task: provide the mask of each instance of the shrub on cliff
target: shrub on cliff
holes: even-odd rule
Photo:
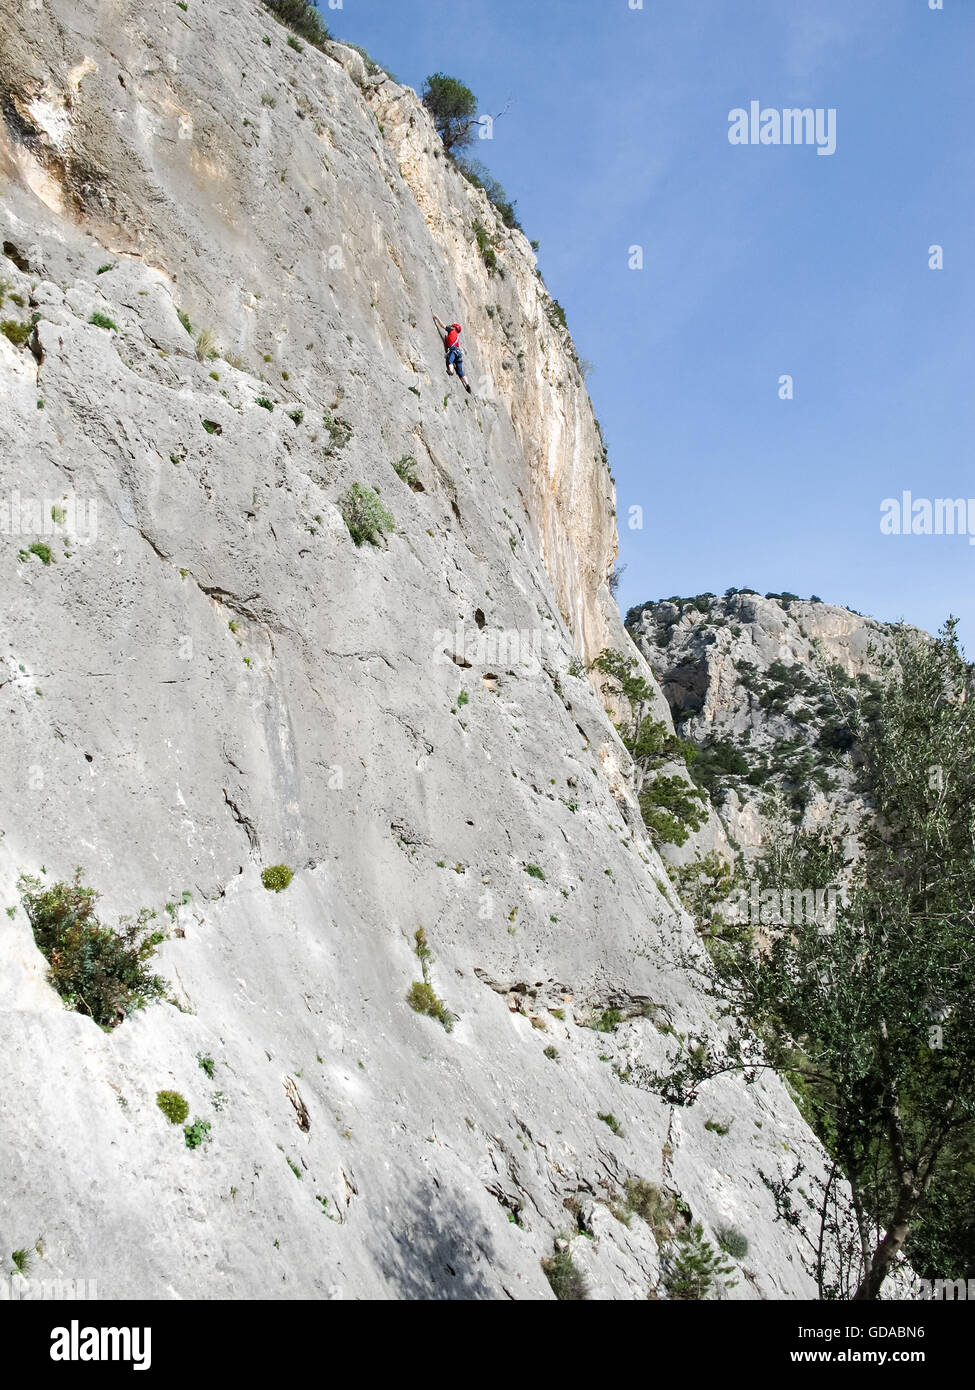
[[[151,926],[155,913],[143,908],[135,920],[121,917],[117,931],[99,922],[93,911],[98,894],[82,884],[79,869],[72,883],[58,882],[47,888],[36,877],[22,875],[17,886],[38,947],[49,962],[48,978],[70,1009],[87,1015],[105,1029],[113,1029],[135,1010],[165,993],[164,981],[148,970],[148,964],[164,934]]]
[[[323,49],[331,36],[329,30],[322,22],[315,6],[308,0],[263,0],[264,5],[287,27],[316,47]]]
[[[356,546],[360,546],[365,542],[378,546],[382,535],[395,529],[394,517],[382,504],[377,493],[354,482],[339,500],[340,510]]]

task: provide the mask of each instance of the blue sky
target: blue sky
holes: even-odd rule
[[[975,647],[975,549],[966,536],[882,535],[881,502],[909,490],[915,498],[973,497],[969,528],[975,535],[974,392],[975,90],[971,75],[975,19],[973,0],[944,0],[941,12],[920,0],[650,0],[639,10],[622,0],[347,0],[335,10],[320,2],[333,34],[363,44],[377,60],[417,90],[438,69],[458,77],[476,92],[482,112],[509,111],[473,151],[505,185],[529,237],[541,240],[540,264],[551,292],[564,304],[580,355],[595,364],[589,387],[610,448],[621,529],[621,608],[652,598],[742,586],[820,596],[884,619],[904,618],[931,630],[956,612],[970,655]],[[821,157],[814,146],[730,145],[729,112],[755,100],[765,108],[836,108],[836,153]],[[944,270],[928,269],[928,247],[944,247]],[[779,399],[779,378],[793,377],[794,400]],[[629,247],[642,246],[644,269],[629,269]],[[633,506],[643,507],[642,530],[627,525]]]

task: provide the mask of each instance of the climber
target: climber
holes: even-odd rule
[[[446,367],[448,374],[456,373],[468,394],[472,394],[472,389],[464,374],[463,363],[463,357],[459,339],[462,331],[461,324],[455,323],[448,328],[435,313],[434,320],[443,336],[446,359]]]

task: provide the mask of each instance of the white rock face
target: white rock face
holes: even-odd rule
[[[297,52],[254,0],[161,6],[50,0],[36,13],[3,1],[0,76],[8,98],[0,145],[3,317],[37,324],[25,347],[0,336],[1,613],[0,904],[0,1001],[4,1122],[0,1132],[0,1252],[42,1243],[36,1276],[96,1279],[101,1297],[551,1298],[540,1260],[588,1223],[579,1258],[595,1298],[644,1298],[660,1281],[661,1255],[648,1226],[610,1214],[629,1177],[678,1192],[712,1238],[732,1224],[751,1246],[730,1298],[810,1296],[798,1235],[778,1223],[762,1175],[823,1166],[821,1152],[780,1083],[715,1082],[693,1109],[676,1112],[616,1074],[634,1058],[662,1066],[672,1028],[704,1038],[716,1029],[680,957],[696,940],[634,810],[629,759],[588,681],[568,674],[569,661],[627,642],[604,582],[616,552],[613,489],[570,341],[552,325],[530,248],[437,153],[437,136],[414,94],[366,71],[350,50]],[[175,1003],[156,1003],[109,1033],[60,1003],[17,897],[20,872],[67,878],[82,864],[107,920],[153,905],[172,929],[159,954]],[[339,503],[353,482],[377,489],[396,526],[380,547],[353,545]],[[433,947],[432,984],[459,1019],[451,1034],[405,1002],[419,969],[411,939],[422,923]],[[445,375],[432,313],[461,319],[475,399]],[[159,1090],[178,1090],[212,1130],[194,1151],[154,1104]],[[473,237],[475,219],[491,230],[503,276],[489,276]],[[284,862],[296,872],[285,893],[265,891],[260,870]],[[583,1026],[607,1007],[627,1015],[612,1034]],[[415,488],[392,466],[413,458]]]

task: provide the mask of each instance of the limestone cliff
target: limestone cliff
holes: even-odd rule
[[[679,1220],[746,1235],[750,1248],[722,1297],[807,1297],[798,1236],[778,1222],[763,1178],[799,1158],[821,1172],[823,1155],[779,1082],[716,1081],[696,1108],[676,1112],[629,1081],[637,1064],[661,1065],[673,1031],[707,1040],[717,1028],[679,957],[696,939],[634,809],[630,759],[577,661],[629,645],[604,583],[616,552],[613,489],[583,380],[528,247],[438,153],[436,133],[413,92],[367,70],[351,49],[295,48],[257,0],[193,0],[189,6],[49,0],[37,11],[2,0],[0,177],[5,333],[0,339],[0,499],[3,503],[0,814],[0,988],[4,1121],[0,1137],[0,1251],[42,1240],[38,1276],[97,1279],[101,1296],[551,1298],[541,1262],[564,1239],[597,1298],[667,1297],[668,1238],[627,1208],[627,1183],[656,1183]],[[157,958],[170,995],[107,1032],[58,998],[17,894],[20,873],[66,880],[82,864],[105,919],[155,906],[167,933]],[[429,980],[457,1018],[452,1032],[407,1005],[420,924],[434,953]],[[355,545],[343,515],[353,486],[374,490],[396,523],[378,545]],[[433,312],[465,323],[474,400],[444,375]],[[160,1090],[178,1091],[210,1133],[193,1149],[155,1104]],[[261,870],[284,863],[295,873],[284,893],[265,890]],[[490,275],[473,224],[488,228],[499,268]]]

